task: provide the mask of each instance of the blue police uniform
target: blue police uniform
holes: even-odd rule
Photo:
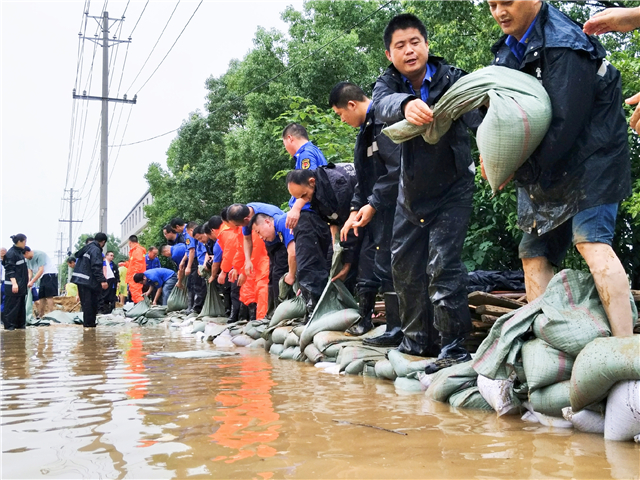
[[[145,255],[146,269],[147,270],[159,268],[161,268],[161,264],[158,257],[155,257],[155,258],[151,260],[148,255]]]
[[[187,252],[187,247],[185,243],[177,243],[171,246],[171,258],[179,268],[180,263],[186,254]]]
[[[247,203],[247,206],[252,208],[254,212],[254,215],[261,214],[265,214],[274,217],[285,213],[279,208],[273,205],[264,203],[257,202]],[[242,228],[244,236],[250,236],[252,232],[251,226],[246,226]]]
[[[295,162],[295,169],[308,169],[315,170],[320,166],[327,165],[327,161],[322,152],[319,148],[309,141],[299,148],[294,155]],[[293,196],[289,202],[289,207],[292,208],[296,200]],[[309,210],[310,208],[307,203],[303,208],[303,210]]]
[[[199,265],[204,265],[207,252],[207,250],[206,245],[201,242],[197,240],[195,240],[195,254]]]
[[[177,276],[175,272],[169,269],[163,268],[154,268],[156,269],[147,270],[144,274],[147,279],[148,284],[156,288],[162,288],[162,305],[167,305],[168,299],[177,282]]]

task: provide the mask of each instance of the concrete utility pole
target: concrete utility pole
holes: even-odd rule
[[[64,261],[68,258],[64,256],[65,252],[63,249],[63,234],[64,233],[60,232],[60,245],[59,249],[56,253],[58,257],[58,266],[62,265]],[[60,275],[58,275],[58,292],[59,294],[62,290],[62,285],[61,283],[62,279]],[[58,267],[58,272],[59,274],[60,270]]]
[[[137,96],[136,94],[133,99],[128,101],[125,94],[122,99],[108,97],[109,67],[108,51],[109,43],[130,43],[131,39],[127,40],[110,39],[108,38],[110,21],[115,23],[124,19],[113,19],[109,18],[108,12],[105,11],[102,17],[91,16],[87,16],[96,20],[102,29],[102,43],[100,44],[98,38],[82,37],[81,38],[95,42],[103,48],[102,89],[102,97],[88,96],[85,90],[82,95],[77,95],[75,88],[73,91],[73,98],[89,100],[100,100],[102,103],[101,126],[101,147],[100,184],[100,206],[99,231],[108,235],[107,228],[108,192],[108,102],[115,102],[136,104]]]
[[[72,254],[73,244],[73,223],[81,223],[83,220],[73,220],[73,202],[79,200],[78,198],[74,199],[73,194],[74,190],[72,187],[69,191],[69,198],[64,200],[69,200],[69,219],[65,220],[66,219],[60,219],[59,222],[69,223],[69,239],[68,256]]]

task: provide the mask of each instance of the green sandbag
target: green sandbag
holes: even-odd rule
[[[349,308],[354,309],[358,309],[358,304],[349,291],[345,286],[342,281],[338,280],[334,282],[328,282],[309,320],[310,324],[328,314]]]
[[[575,360],[570,382],[570,400],[572,409],[575,413],[587,406],[604,399],[615,383],[621,381],[640,380],[640,335],[634,335],[630,337],[612,337],[595,339],[584,348]]]
[[[191,335],[192,334],[194,334],[198,332],[204,332],[207,324],[205,322],[201,321],[194,321],[192,325]]]
[[[282,326],[284,327],[279,327],[273,330],[271,337],[273,343],[278,344],[284,344],[287,337],[293,328],[292,326]]]
[[[395,372],[398,377],[406,377],[409,373],[416,372],[424,372],[425,368],[428,364],[433,362],[433,359],[418,359],[418,357],[414,357],[401,353],[398,349],[393,349],[388,352],[388,358]]]
[[[313,337],[318,333],[322,331],[344,331],[353,325],[360,317],[358,310],[351,308],[337,311],[325,315],[307,324],[300,338],[300,348],[303,350],[308,345],[313,342]]]
[[[363,372],[365,364],[365,360],[361,359],[356,359],[350,363],[345,367],[344,371],[346,374],[355,375],[359,375]]]
[[[167,304],[167,312],[170,312],[184,310],[188,308],[188,294],[186,288],[181,288],[176,285],[173,289],[169,297]]]
[[[288,347],[290,348],[285,348],[279,356],[280,359],[286,359],[299,361],[304,359],[299,347]]]
[[[281,344],[274,344],[276,343],[272,344],[269,350],[269,353],[273,355],[278,356],[282,354],[284,350],[284,346]]]
[[[348,365],[357,360],[372,360],[376,361],[384,359],[384,356],[387,350],[386,348],[372,347],[360,345],[358,346],[349,346],[342,349],[339,354],[336,361],[340,366],[340,371],[345,371]],[[361,373],[364,363],[360,369],[357,373]]]
[[[54,310],[44,315],[42,319],[47,321],[51,324],[61,324],[72,325],[74,324],[79,325],[83,325],[82,313],[78,312],[74,312],[70,313],[58,310]]]
[[[155,305],[150,307],[150,309],[144,314],[148,318],[163,318],[166,316],[167,312],[166,313],[167,307],[165,306],[159,305]]]
[[[375,370],[376,376],[380,378],[384,378],[392,381],[396,379],[397,375],[391,363],[388,359],[377,361],[375,365]]]
[[[284,344],[285,348],[299,346],[299,338],[292,330],[287,336],[284,342]]]
[[[126,311],[125,315],[130,318],[136,318],[145,315],[149,310],[151,306],[151,302],[147,296],[144,296],[140,302],[136,303],[134,307]]]
[[[502,183],[524,163],[541,142],[549,127],[552,116],[551,102],[544,88],[535,77],[506,67],[490,66],[472,73],[460,79],[442,96],[433,109],[433,122],[419,127],[404,120],[382,130],[395,142],[399,143],[421,135],[427,143],[434,144],[448,131],[453,122],[464,114],[484,105],[488,105],[488,110],[477,132],[476,139],[480,154],[483,158],[486,175],[494,194]]]
[[[532,392],[546,386],[565,381],[570,379],[574,361],[570,356],[563,352],[552,347],[544,341],[540,339],[534,339],[523,344],[521,352],[528,388]]]
[[[225,317],[226,311],[221,298],[218,292],[215,282],[207,283],[207,294],[201,311],[198,317],[203,317],[207,316],[214,317]]]
[[[563,417],[562,409],[570,406],[570,381],[566,380],[537,390],[529,394],[529,399],[534,411],[547,415],[557,417]]]
[[[410,378],[404,377],[397,377],[394,382],[394,387],[398,390],[406,392],[419,393],[423,392],[425,388],[418,380]]]
[[[473,367],[473,361],[458,364],[441,370],[433,374],[432,380],[426,393],[428,397],[441,402],[447,402],[451,394],[465,389],[471,387],[476,386],[478,375]]]
[[[357,341],[361,341],[366,338],[372,338],[383,334],[386,330],[386,325],[381,325],[361,336],[356,337],[347,335],[342,331],[324,331],[316,334],[313,339],[313,343],[320,352],[324,351],[329,347],[336,344]]]
[[[458,408],[472,409],[489,411],[493,411],[493,409],[481,395],[477,386],[473,386],[454,393],[449,397],[448,401],[451,406]]]
[[[284,301],[276,308],[268,327],[273,327],[287,320],[304,317],[306,312],[305,302],[301,295],[288,300]]]
[[[312,362],[313,363],[317,363],[321,361],[323,361],[324,357],[322,353],[316,348],[314,344],[310,344],[304,349],[304,353],[308,360]]]

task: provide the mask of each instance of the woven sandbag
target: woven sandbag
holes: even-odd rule
[[[140,302],[136,303],[134,307],[126,311],[125,315],[130,318],[135,318],[146,314],[150,310],[151,303],[148,297],[144,296]]]
[[[583,349],[575,360],[571,378],[570,398],[572,410],[576,412],[589,405],[605,398],[612,387],[616,382],[627,380],[640,380],[640,335],[634,335],[630,337],[619,337],[599,338],[594,340]]]
[[[213,283],[207,283],[207,294],[201,311],[198,315],[198,317],[203,317],[207,316],[214,317],[223,317],[226,313],[224,305],[218,292],[216,284],[212,282]]]
[[[305,317],[306,309],[304,300],[301,295],[292,299],[282,302],[276,309],[269,324],[270,327],[275,326],[286,320]]]
[[[449,397],[448,401],[451,406],[458,408],[473,409],[480,410],[493,411],[493,408],[487,402],[481,394],[477,386],[473,386],[454,393]]]
[[[277,327],[272,333],[271,340],[272,338],[273,343],[278,344],[284,344],[287,337],[293,328],[292,326],[286,326],[282,327]]]
[[[314,344],[310,344],[304,349],[304,353],[308,360],[315,364],[321,361],[323,361],[324,357],[322,353],[316,348]]]
[[[150,309],[144,314],[148,318],[162,318],[166,317],[167,313],[167,311],[166,313],[167,307],[165,306],[155,305],[150,307]]]
[[[543,387],[570,379],[574,361],[570,356],[563,352],[552,347],[541,339],[535,339],[524,343],[521,350],[523,363],[527,382],[530,391],[534,391]]]
[[[447,402],[451,394],[476,385],[478,376],[477,372],[473,368],[473,361],[458,364],[441,370],[433,374],[432,381],[427,391],[427,396],[435,400],[443,402]]]
[[[391,363],[388,359],[377,361],[375,365],[375,370],[376,376],[380,378],[384,378],[392,381],[396,379],[397,375]]]
[[[425,368],[428,364],[433,362],[433,359],[429,359],[410,356],[402,353],[396,349],[391,349],[388,353],[388,358],[392,365],[397,376],[400,377],[406,377],[409,373],[416,372],[424,372]]]
[[[325,315],[307,324],[300,338],[300,348],[303,350],[308,345],[313,342],[313,337],[318,333],[322,331],[344,331],[353,325],[360,317],[358,310],[351,308],[332,312]]]
[[[552,115],[551,102],[544,88],[533,76],[506,67],[490,66],[467,75],[456,82],[440,99],[433,109],[434,122],[421,126],[416,126],[404,120],[384,129],[385,133],[397,144],[422,134],[427,143],[434,144],[447,132],[454,121],[464,114],[484,105],[489,107],[482,123],[478,128],[476,137],[478,148],[483,159],[488,181],[495,193],[500,185],[525,162],[541,142],[549,127]]]
[[[274,343],[275,344],[272,344],[269,350],[269,353],[273,355],[279,356],[283,353],[284,349],[284,347],[282,344],[278,344]]]
[[[604,434],[605,440],[626,441],[631,441],[636,436],[640,434],[640,381],[623,381],[616,384],[610,391],[607,401],[606,413],[604,423]]]
[[[568,380],[544,387],[529,394],[529,401],[535,411],[547,415],[555,417],[563,417],[562,410],[570,405],[569,393],[570,387],[570,381]]]
[[[423,385],[419,381],[415,379],[404,377],[397,377],[394,381],[394,387],[398,390],[406,392],[417,393],[422,393],[425,389]]]
[[[170,312],[183,310],[188,307],[188,296],[187,289],[176,286],[172,291],[168,299],[167,304],[167,313]]]

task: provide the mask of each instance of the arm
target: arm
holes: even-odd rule
[[[223,272],[220,271],[220,262],[213,262],[211,266],[211,274],[208,280],[208,283],[213,283],[214,278],[218,275],[219,271],[222,275]],[[222,283],[224,283],[224,276],[223,279]],[[220,283],[219,278],[218,279],[218,283]]]
[[[7,254],[4,259],[3,264],[5,268],[5,279],[7,279],[11,282],[12,286],[12,292],[17,295],[19,288],[15,275],[16,275],[16,267],[15,260],[11,255]]]
[[[379,133],[376,137],[376,141],[378,146],[378,153],[385,165],[387,172],[378,178],[372,190],[372,194],[367,198],[367,202],[376,210],[380,210],[386,207],[390,207],[395,205],[397,201],[400,172],[401,146],[394,143],[390,138],[383,134]]]
[[[376,118],[383,123],[392,124],[404,119],[404,105],[411,100],[418,99],[414,95],[406,93],[400,93],[396,91],[388,84],[387,79],[384,75],[377,80],[373,90],[373,100],[376,113]]]
[[[593,34],[598,35],[613,31],[624,32],[628,32],[636,28],[640,27],[640,7],[634,8],[608,8],[603,11],[597,13],[590,18],[584,25],[583,31],[589,35]]]
[[[104,289],[108,288],[108,284],[104,275],[103,270],[103,261],[101,252],[95,253],[97,252],[92,251],[90,258],[90,268],[93,276],[98,283],[101,283],[102,288]]]
[[[250,234],[244,236],[243,241],[243,247],[245,259],[245,271],[246,275],[251,275],[253,272],[253,266],[251,260],[252,253],[253,249],[253,244],[252,235]]]
[[[187,265],[185,269],[185,274],[186,276],[190,275],[192,267],[193,262],[195,257],[195,247],[193,248],[189,248],[188,251],[188,258]]]
[[[293,229],[297,225],[300,215],[301,210],[305,206],[307,202],[303,199],[296,199],[291,209],[287,214],[286,221],[286,225],[285,223],[286,228]]]
[[[596,85],[596,63],[586,55],[566,49],[552,49],[546,54],[547,62],[546,74],[543,79],[545,89],[549,95],[552,106],[553,116],[549,130],[538,147],[531,156],[515,174],[515,179],[524,184],[530,184],[538,182],[541,176],[549,176],[562,163],[566,161],[567,155],[590,119]]]
[[[30,279],[28,284],[28,288],[30,288],[40,279],[43,274],[44,270],[44,266],[40,266],[35,276],[30,275],[33,273],[29,269],[30,277]]]
[[[161,295],[162,291],[162,287],[158,287],[157,289],[156,287],[156,293],[153,301],[153,305],[157,305]]]
[[[297,263],[295,253],[295,241],[291,241],[287,247],[288,261],[289,270],[284,280],[288,285],[293,285],[296,276],[297,268]]]

